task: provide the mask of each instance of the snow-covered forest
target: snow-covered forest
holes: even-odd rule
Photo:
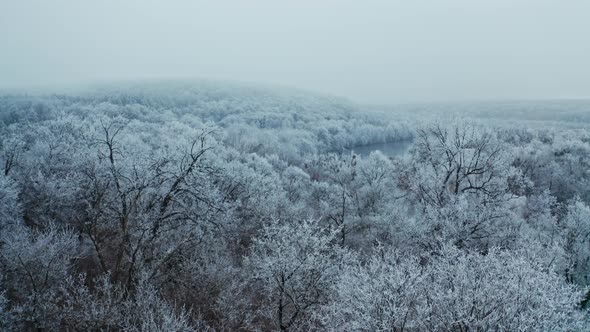
[[[585,331],[589,327],[590,238],[590,103],[574,102],[468,103],[371,107],[297,90],[206,82],[165,82],[108,86],[76,93],[44,95],[3,95],[0,100],[0,330],[5,331],[275,331]],[[352,151],[372,143],[408,144],[408,151],[390,155],[379,151],[357,155]]]

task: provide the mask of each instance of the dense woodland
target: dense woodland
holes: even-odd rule
[[[204,82],[164,82],[100,87],[74,93],[33,95],[17,94],[0,96],[0,331],[442,331],[589,331],[590,315],[587,308],[590,267],[590,103],[574,102],[367,106],[296,90]],[[407,154],[392,156],[376,151],[368,155],[356,155],[348,150],[368,143],[413,141]]]

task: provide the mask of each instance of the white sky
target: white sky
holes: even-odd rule
[[[361,102],[380,103],[414,101],[493,99],[590,98],[590,1],[584,0],[302,0],[159,0],[0,0],[0,88],[19,88],[33,86],[69,85],[84,82],[157,78],[201,78],[276,83],[343,96]]]

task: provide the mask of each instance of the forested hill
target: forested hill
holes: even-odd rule
[[[534,110],[506,121],[507,110],[490,106],[432,106],[432,112],[412,106],[376,109],[302,91],[206,82],[164,82],[114,85],[65,94],[41,95],[3,95],[0,100],[0,331],[387,331],[585,331],[590,324],[587,306],[590,271],[590,127],[552,117],[535,117]],[[370,143],[412,142],[409,152],[395,156],[376,151],[359,157],[346,149]],[[584,116],[583,108],[571,107],[569,113]]]
[[[76,95],[49,95],[41,97],[21,96],[7,96],[0,98],[0,121],[6,125],[25,122],[29,123],[71,115],[85,119],[93,117],[119,117],[140,122],[159,123],[174,121],[223,129],[224,142],[242,151],[264,154],[274,153],[293,160],[302,154],[341,150],[347,147],[409,139],[412,135],[407,118],[385,118],[381,115],[361,112],[359,107],[341,98],[318,95],[293,89],[210,82],[181,82],[171,81],[94,87]]]

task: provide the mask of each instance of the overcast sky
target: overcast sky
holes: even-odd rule
[[[492,99],[590,98],[590,1],[584,0],[349,0],[214,0],[206,1],[184,0],[96,0],[0,0],[0,88],[13,88],[75,84],[82,82],[190,77],[280,84],[343,96],[359,102],[379,103],[417,101]]]

